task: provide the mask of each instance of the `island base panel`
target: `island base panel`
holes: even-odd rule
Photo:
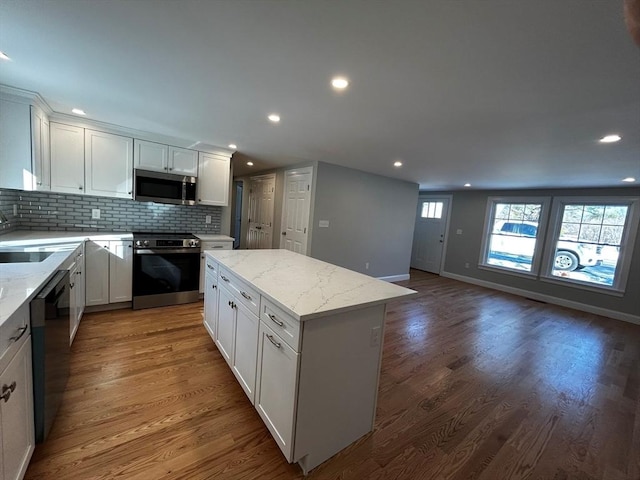
[[[300,367],[294,458],[306,473],[358,439],[373,430],[374,425],[382,345],[382,336],[386,305],[377,305],[304,322]]]

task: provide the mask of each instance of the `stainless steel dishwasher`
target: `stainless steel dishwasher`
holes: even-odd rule
[[[35,438],[37,443],[41,443],[47,438],[62,399],[69,375],[70,348],[69,344],[70,330],[70,288],[69,271],[60,269],[41,290],[31,302],[32,351],[34,404]]]

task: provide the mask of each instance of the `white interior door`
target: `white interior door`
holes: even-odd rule
[[[275,175],[264,176],[251,178],[250,185],[248,215],[248,225],[247,240],[246,244],[248,249],[265,249],[272,248],[273,228],[274,201],[275,181]]]
[[[420,196],[418,202],[411,260],[411,267],[433,273],[440,274],[449,214],[450,197]]]
[[[312,167],[307,168],[285,171],[285,181],[281,238],[280,244],[280,248],[285,249],[306,255],[307,251],[308,235],[308,228],[310,208],[310,190],[312,178]]]

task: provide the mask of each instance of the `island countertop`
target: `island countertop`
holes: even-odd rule
[[[408,289],[316,259],[282,249],[278,250],[207,250],[206,253],[215,261],[258,289],[264,295],[284,309],[298,320],[303,321],[339,312],[357,309],[367,306],[387,303],[391,300],[416,293],[414,290]]]

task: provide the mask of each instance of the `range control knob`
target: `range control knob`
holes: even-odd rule
[[[143,243],[144,246],[147,247],[148,247],[150,242],[148,241],[150,240],[144,240]]]
[[[192,247],[198,247],[199,245],[199,240],[195,239],[190,239],[189,242],[189,246]]]
[[[135,243],[136,247],[140,247],[142,246],[142,242],[139,240],[138,239]]]

